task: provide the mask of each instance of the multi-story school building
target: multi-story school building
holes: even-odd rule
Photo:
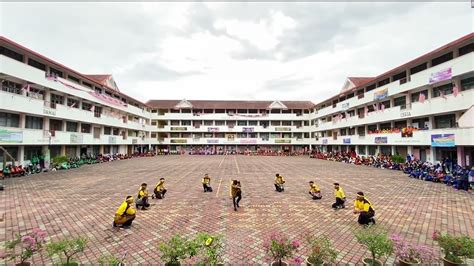
[[[47,159],[60,155],[75,157],[85,154],[89,155],[115,153],[129,154],[139,152],[163,150],[176,151],[204,151],[209,152],[279,150],[288,152],[313,150],[334,151],[353,151],[361,155],[390,154],[412,154],[421,160],[436,161],[448,155],[460,163],[471,165],[474,154],[474,52],[474,34],[470,34],[376,77],[348,78],[341,92],[337,95],[317,104],[310,101],[217,101],[195,100],[151,100],[144,103],[120,92],[111,75],[94,75],[82,74],[3,37],[0,38],[0,145],[19,163],[27,163],[33,156],[43,154]],[[0,150],[0,165],[5,155]]]

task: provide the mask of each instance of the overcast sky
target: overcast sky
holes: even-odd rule
[[[0,27],[2,35],[82,73],[89,74],[112,73],[121,91],[141,100],[166,99],[310,100],[318,102],[339,92],[347,76],[375,76],[406,62],[473,31],[473,12],[470,2],[460,3],[215,3],[133,3],[0,3],[1,21]]]

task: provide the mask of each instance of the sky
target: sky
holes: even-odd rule
[[[83,74],[112,74],[121,91],[143,102],[152,99],[264,100],[310,100],[316,103],[337,94],[348,76],[376,76],[474,31],[473,10],[469,1],[453,3],[430,2],[410,3],[233,3],[218,2],[160,3],[155,2],[133,3],[0,3],[0,34]]]

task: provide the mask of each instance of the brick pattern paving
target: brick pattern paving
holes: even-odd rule
[[[400,172],[299,157],[198,156],[169,156],[165,157],[140,158],[97,165],[91,165],[67,171],[61,171],[5,180],[6,190],[0,193],[0,218],[4,213],[5,219],[0,224],[0,245],[13,238],[16,233],[23,233],[37,227],[47,230],[50,241],[69,236],[87,236],[90,240],[86,252],[79,257],[81,263],[96,263],[100,255],[107,252],[114,254],[128,252],[126,263],[160,263],[160,258],[156,248],[158,240],[165,240],[175,233],[191,236],[200,231],[222,234],[225,240],[225,262],[233,264],[258,264],[267,263],[263,249],[263,238],[276,230],[283,232],[291,237],[303,240],[306,235],[325,233],[332,239],[340,253],[338,261],[342,263],[358,263],[366,254],[364,248],[358,244],[353,236],[353,230],[359,227],[351,208],[357,191],[364,191],[375,207],[377,223],[392,232],[416,242],[436,246],[430,238],[435,229],[455,234],[467,234],[474,238],[474,195],[464,192],[456,191],[447,186],[408,178]],[[131,230],[112,229],[111,225],[114,212],[127,194],[136,196],[140,183],[148,182],[150,192],[160,177],[165,177],[169,192],[164,200],[151,200],[155,205],[146,211],[139,211]],[[243,187],[243,197],[239,212],[233,212],[229,191],[230,179],[240,179]],[[348,208],[337,211],[330,209],[333,202],[333,182],[340,182],[348,198]],[[310,179],[316,180],[322,189],[323,200],[313,201],[307,193]],[[273,178],[277,172],[284,176],[287,182],[284,193],[274,192]],[[201,179],[204,173],[210,173],[214,193],[203,193]],[[49,257],[35,256],[32,262],[36,264],[51,263]],[[308,247],[303,247],[301,255],[305,255]]]

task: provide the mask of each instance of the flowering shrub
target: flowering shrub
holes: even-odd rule
[[[337,257],[338,253],[334,248],[330,240],[327,236],[323,235],[318,237],[310,236],[307,239],[308,243],[309,243],[311,248],[311,252],[308,257],[308,262],[314,265],[323,265],[324,262],[330,263],[334,263]]]
[[[88,238],[83,237],[79,237],[74,239],[66,239],[50,243],[46,247],[48,255],[52,258],[58,256],[60,260],[62,265],[77,265],[79,264],[73,261],[73,257],[77,254],[84,251],[87,245]]]
[[[367,247],[371,254],[370,265],[379,265],[378,259],[384,256],[388,256],[392,254],[393,250],[393,245],[392,241],[388,237],[387,232],[383,230],[379,230],[373,226],[356,232],[355,231],[355,236],[358,242],[363,245]]]
[[[435,261],[435,251],[431,248],[427,246],[423,245],[417,245],[403,240],[399,235],[394,234],[389,238],[393,241],[396,258],[404,261],[408,263],[419,263],[428,264]]]
[[[297,240],[290,241],[287,237],[279,233],[273,233],[268,240],[264,242],[264,247],[265,251],[274,261],[278,261],[279,265],[281,265],[283,259],[290,257],[295,253],[300,246],[300,242]],[[295,264],[301,264],[301,260],[299,257],[294,259]]]
[[[454,236],[447,234],[443,235],[438,231],[433,232],[433,238],[443,250],[445,258],[446,259],[454,263],[463,263],[467,259],[474,259],[474,239],[467,236]]]
[[[199,245],[195,241],[191,241],[177,234],[173,236],[168,242],[161,242],[158,244],[158,248],[161,253],[161,260],[167,265],[180,265],[180,260],[193,257],[198,253]]]
[[[199,265],[216,265],[222,263],[222,257],[223,247],[222,243],[221,236],[215,236],[205,233],[198,233],[194,241],[200,249],[198,253],[203,257]]]
[[[47,236],[46,232],[39,228],[34,228],[31,233],[22,236],[19,234],[17,234],[16,239],[8,242],[4,245],[9,252],[8,256],[12,259],[15,259],[18,255],[20,258],[20,264],[24,263],[25,261],[33,256],[35,252],[37,252],[41,250],[45,241],[45,237]],[[15,250],[18,245],[20,245],[20,254],[16,254]]]

